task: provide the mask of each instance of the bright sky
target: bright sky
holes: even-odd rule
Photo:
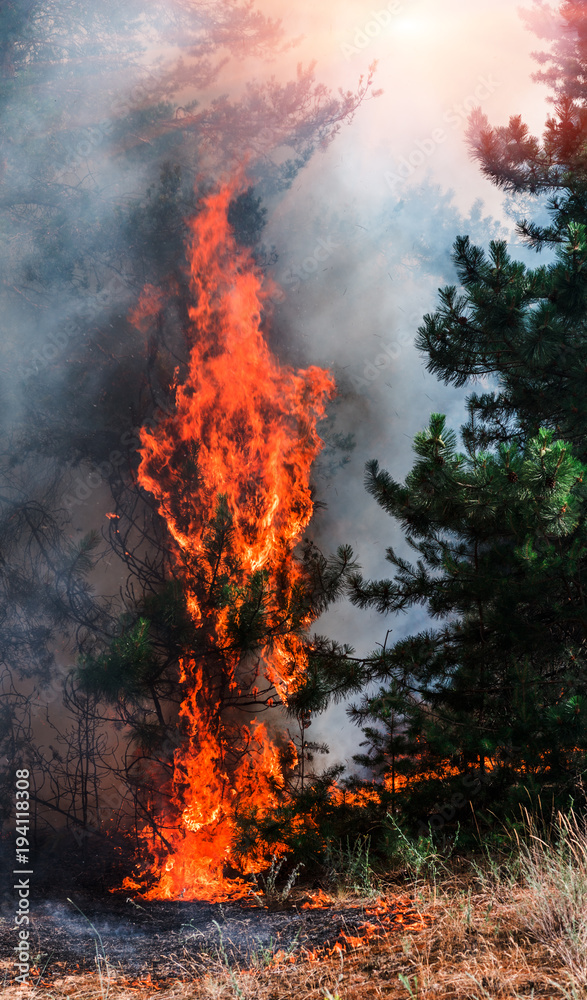
[[[418,160],[418,144],[430,151],[413,176],[418,180],[425,171],[446,186],[456,186],[463,207],[481,193],[497,205],[499,200],[468,158],[462,142],[467,105],[480,104],[494,123],[506,123],[511,114],[521,113],[533,129],[541,131],[545,113],[545,88],[532,82],[529,75],[536,67],[529,54],[541,43],[527,31],[511,0],[390,0],[387,4],[350,0],[305,0],[287,5],[268,0],[260,6],[269,14],[281,17],[288,37],[304,36],[304,41],[285,59],[280,58],[278,76],[292,71],[297,61],[317,60],[317,76],[334,88],[352,88],[373,60],[378,60],[376,84],[385,94],[362,109],[350,130],[339,138],[329,155],[329,168],[344,176],[348,171],[351,185],[360,177],[360,188],[376,199],[386,175],[402,157]]]
[[[276,277],[283,280],[287,264],[299,264],[310,254],[318,236],[337,235],[336,219],[348,219],[369,237],[360,255],[346,245],[335,249],[318,273],[290,291],[282,309],[293,338],[299,337],[309,358],[343,373],[361,375],[377,357],[383,343],[393,340],[404,319],[435,306],[436,287],[431,278],[402,270],[393,254],[393,239],[408,247],[424,227],[415,204],[386,247],[378,247],[394,205],[427,181],[455,191],[454,203],[465,216],[479,197],[485,202],[484,213],[512,225],[502,211],[503,197],[470,160],[463,139],[469,109],[480,104],[493,125],[506,124],[511,114],[521,114],[534,133],[541,134],[547,112],[546,89],[530,79],[537,66],[530,54],[544,45],[526,29],[511,0],[391,0],[387,5],[359,0],[303,0],[286,6],[265,0],[264,12],[282,17],[288,38],[304,34],[304,42],[274,67],[279,79],[291,78],[297,61],[317,61],[316,77],[334,89],[352,89],[373,60],[379,60],[375,83],[385,94],[361,107],[352,126],[343,130],[325,154],[316,156],[298,178],[277,211],[267,236],[275,240],[281,257]],[[388,576],[392,568],[383,561],[385,545],[402,545],[397,529],[366,494],[362,485],[365,460],[376,457],[396,478],[402,478],[412,463],[411,442],[434,410],[447,413],[457,429],[462,419],[463,391],[449,390],[424,372],[424,360],[409,344],[356,401],[343,400],[350,416],[344,429],[354,431],[358,443],[349,466],[336,477],[326,496],[329,505],[322,542],[327,549],[347,540],[353,545],[368,576]],[[394,638],[426,626],[421,614],[392,620],[339,605],[319,623],[322,632],[353,644],[361,654],[383,642],[387,628],[394,628]],[[358,739],[340,706],[317,721],[311,737],[329,741],[335,759],[349,759]],[[408,324],[412,340],[419,321]]]

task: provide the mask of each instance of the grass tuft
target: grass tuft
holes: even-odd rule
[[[575,988],[587,988],[587,823],[572,811],[567,814],[558,813],[552,828],[544,835],[538,834],[535,819],[526,813],[526,820],[529,837],[527,841],[520,843],[520,861],[521,875],[528,890],[520,910],[520,918],[525,928],[563,962],[570,974]]]

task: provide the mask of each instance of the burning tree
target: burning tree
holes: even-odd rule
[[[227,219],[237,189],[228,183],[209,197],[190,225],[189,263],[192,298],[186,335],[191,348],[187,377],[176,389],[174,411],[143,433],[138,483],[153,496],[173,542],[173,568],[191,624],[190,640],[176,663],[180,693],[179,727],[159,709],[157,776],[143,758],[137,772],[150,790],[142,808],[151,821],[142,832],[156,858],[152,872],[158,876],[150,896],[224,898],[247,890],[241,880],[225,881],[226,863],[236,866],[237,821],[245,817],[263,819],[282,802],[287,792],[287,773],[297,766],[295,747],[280,735],[277,715],[267,725],[250,716],[287,702],[305,686],[309,657],[324,658],[324,648],[317,654],[306,633],[326,602],[339,594],[350,566],[350,550],[342,549],[330,564],[309,546],[305,563],[293,553],[311,517],[310,469],[321,445],[316,426],[335,387],[329,373],[315,367],[299,372],[279,363],[266,344],[262,322],[268,293],[250,251],[238,246]],[[130,683],[140,676],[143,695],[157,667],[146,641],[144,620],[126,638],[127,661],[113,690],[111,669],[122,650],[118,639],[109,655],[86,661],[81,676],[84,686],[113,694],[129,693]],[[154,322],[164,296],[149,286],[132,318],[138,324]],[[261,842],[238,859],[241,872],[256,872],[267,863],[268,845]],[[331,646],[330,657],[346,675],[347,687],[356,679],[343,651]],[[161,743],[162,733],[172,737],[173,758]]]
[[[313,67],[300,69],[293,83],[283,85],[273,78],[243,86],[237,96],[209,97],[226,61],[254,54],[261,60],[289,48],[279,23],[240,3],[91,4],[67,0],[35,4],[13,0],[0,10],[0,99],[3,109],[1,172],[5,194],[0,205],[4,232],[2,302],[8,335],[2,338],[4,391],[19,422],[15,432],[22,461],[7,456],[3,466],[9,476],[23,478],[20,498],[5,497],[1,529],[14,533],[0,579],[6,611],[2,647],[7,713],[31,695],[21,664],[30,665],[43,695],[58,693],[50,708],[59,711],[62,682],[56,675],[55,658],[72,660],[81,651],[85,680],[93,674],[104,732],[125,723],[134,742],[115,766],[137,822],[161,830],[160,800],[142,789],[158,785],[173,796],[173,753],[188,737],[176,728],[185,694],[179,681],[194,655],[212,658],[205,628],[194,619],[192,593],[202,596],[204,583],[169,530],[160,499],[137,482],[139,427],[167,426],[160,414],[173,414],[176,386],[190,383],[192,337],[198,339],[188,309],[199,308],[187,270],[186,248],[200,197],[212,188],[220,171],[238,167],[247,156],[251,189],[234,193],[227,210],[238,241],[254,246],[257,263],[271,258],[259,244],[265,216],[262,197],[278,197],[317,149],[324,148],[369,94],[371,75],[355,91],[332,96],[315,78]],[[228,600],[230,628],[254,648],[264,620],[272,642],[294,648],[311,617],[337,589],[347,559],[326,561],[308,544],[304,570],[287,584],[264,564],[249,572],[243,564],[230,584],[213,586],[209,601]],[[237,528],[228,498],[219,492],[202,523],[202,545],[220,553],[225,573],[239,560],[228,553]],[[97,550],[94,532],[75,545],[68,536],[86,521],[85,501],[112,493],[109,544]],[[337,645],[317,640],[312,655],[324,665],[311,699],[316,705],[333,686]],[[129,307],[146,284],[166,291],[151,316],[128,321]],[[308,421],[315,420],[326,393],[302,376],[283,376],[283,389],[311,394]],[[107,585],[120,593],[95,594],[88,579],[100,556],[114,557]],[[194,492],[205,498],[196,463],[196,439],[177,462]],[[57,468],[55,485],[38,504],[39,454],[53,456]],[[145,73],[145,32],[170,56]],[[217,653],[218,671],[208,671],[210,705],[227,651]],[[237,697],[225,684],[225,728]],[[311,509],[310,496],[297,512],[300,532]],[[63,808],[67,822],[76,823],[79,803]],[[273,696],[259,689],[253,710]],[[7,721],[1,732],[8,746],[14,735]]]

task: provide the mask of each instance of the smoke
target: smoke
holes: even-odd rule
[[[285,295],[278,307],[284,339],[296,360],[302,356],[333,370],[339,394],[325,429],[326,453],[316,467],[317,495],[328,507],[314,518],[314,535],[326,551],[341,543],[350,543],[367,575],[388,577],[385,549],[390,545],[409,558],[410,553],[397,526],[368,498],[363,485],[364,462],[375,457],[399,479],[412,467],[412,439],[434,411],[446,412],[457,429],[465,418],[463,391],[442,387],[425,371],[424,360],[414,348],[414,337],[424,314],[435,309],[438,287],[457,282],[450,255],[455,235],[467,233],[479,245],[510,235],[503,224],[484,214],[479,200],[465,216],[456,207],[454,194],[429,180],[397,197],[388,192],[374,213],[369,206],[355,205],[345,213],[315,207],[311,228],[296,228],[294,218],[280,217],[280,231],[287,234],[287,257],[275,267]],[[424,625],[423,615],[417,612],[392,621],[353,608],[346,602],[329,611],[318,624],[318,630],[354,646],[360,656],[369,652],[393,629],[393,640]],[[311,736],[329,742],[333,757],[349,760],[356,747],[356,733],[339,705],[317,722]],[[332,461],[328,445],[332,439],[347,445],[345,466]],[[329,248],[329,257],[314,269],[313,254],[303,255],[316,247]]]
[[[530,39],[509,2],[405,0],[374,7],[359,0],[333,4],[260,5],[260,13],[236,2],[87,3],[81,0],[6,3],[0,53],[3,114],[0,130],[1,218],[0,425],[14,443],[6,457],[26,480],[30,496],[42,495],[49,476],[39,454],[59,463],[62,487],[51,486],[53,506],[68,517],[72,542],[91,528],[105,531],[113,493],[132,468],[138,426],[165,407],[170,382],[185,370],[180,288],[158,329],[158,343],[127,321],[146,284],[181,285],[186,218],[196,210],[197,194],[244,162],[268,213],[260,254],[275,285],[270,338],[281,358],[296,365],[318,364],[333,370],[340,392],[324,425],[325,451],[315,471],[316,494],[328,507],[315,518],[313,535],[325,551],[349,541],[368,575],[385,575],[384,548],[403,544],[398,531],[363,491],[363,463],[374,456],[399,479],[411,465],[411,441],[433,410],[446,411],[457,426],[463,417],[463,393],[443,387],[427,374],[412,342],[421,317],[435,306],[437,287],[455,280],[449,252],[455,236],[467,232],[475,243],[512,235],[511,210],[469,162],[463,140],[467,114],[476,102],[497,122],[520,110],[536,129],[543,123],[545,95],[531,82]],[[395,637],[420,626],[417,615],[391,623],[342,603],[320,621],[320,630],[367,653],[393,627]],[[103,635],[114,627],[128,570],[122,552],[111,553],[90,578],[106,605],[100,625]],[[339,708],[317,723],[335,758],[349,758],[358,737]],[[376,100],[353,88],[374,60],[380,60],[374,83],[385,91]],[[70,664],[79,632],[49,644],[59,663]],[[306,67],[317,57],[317,79],[343,94],[332,99]],[[12,496],[1,512],[6,525],[12,515]]]
[[[468,234],[473,242],[485,247],[490,239],[506,239],[514,256],[533,267],[537,257],[515,239],[514,226],[517,218],[545,216],[543,199],[505,197],[482,178],[477,166],[470,161],[463,136],[471,109],[480,105],[494,124],[503,123],[518,112],[539,135],[548,111],[545,90],[531,81],[533,39],[511,5],[504,3],[466,5],[456,0],[441,5],[422,2],[383,5],[390,17],[373,18],[380,7],[358,3],[330,6],[314,18],[308,5],[297,6],[292,25],[313,24],[306,43],[321,39],[321,64],[330,80],[378,58],[376,81],[385,93],[364,108],[347,133],[341,134],[324,158],[312,161],[271,217],[266,234],[280,254],[273,272],[283,291],[277,305],[280,346],[294,361],[306,359],[332,368],[340,392],[325,430],[327,458],[316,470],[317,495],[328,507],[314,518],[314,533],[326,551],[343,542],[351,543],[367,576],[388,577],[385,549],[390,545],[410,557],[398,527],[367,495],[362,484],[365,461],[375,458],[399,480],[412,468],[412,440],[434,410],[446,413],[455,430],[464,422],[465,392],[441,385],[425,371],[425,359],[414,349],[414,337],[424,314],[437,306],[437,288],[458,282],[449,256],[456,235]],[[341,604],[329,611],[318,624],[319,630],[351,644],[361,656],[384,642],[389,628],[394,641],[425,626],[425,614],[417,609],[391,620]],[[358,733],[339,705],[314,722],[312,738],[329,742],[332,760],[345,760],[351,769]],[[327,442],[333,438],[348,445],[346,465],[333,460]]]

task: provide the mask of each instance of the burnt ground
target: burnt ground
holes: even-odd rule
[[[378,918],[366,912],[366,906],[349,903],[316,909],[303,909],[304,896],[299,894],[297,900],[274,909],[240,903],[215,904],[184,901],[148,901],[119,894],[96,896],[79,891],[57,896],[35,902],[31,911],[31,957],[45,979],[69,971],[96,971],[96,956],[124,975],[161,979],[182,976],[182,969],[203,963],[212,956],[221,956],[232,965],[245,967],[256,961],[269,962],[278,951],[293,953],[329,951],[339,942],[345,946],[345,938],[361,934],[361,924],[378,922]],[[0,959],[14,959],[14,904],[5,904],[0,914]],[[394,925],[394,910],[393,906],[383,919],[387,930]]]

